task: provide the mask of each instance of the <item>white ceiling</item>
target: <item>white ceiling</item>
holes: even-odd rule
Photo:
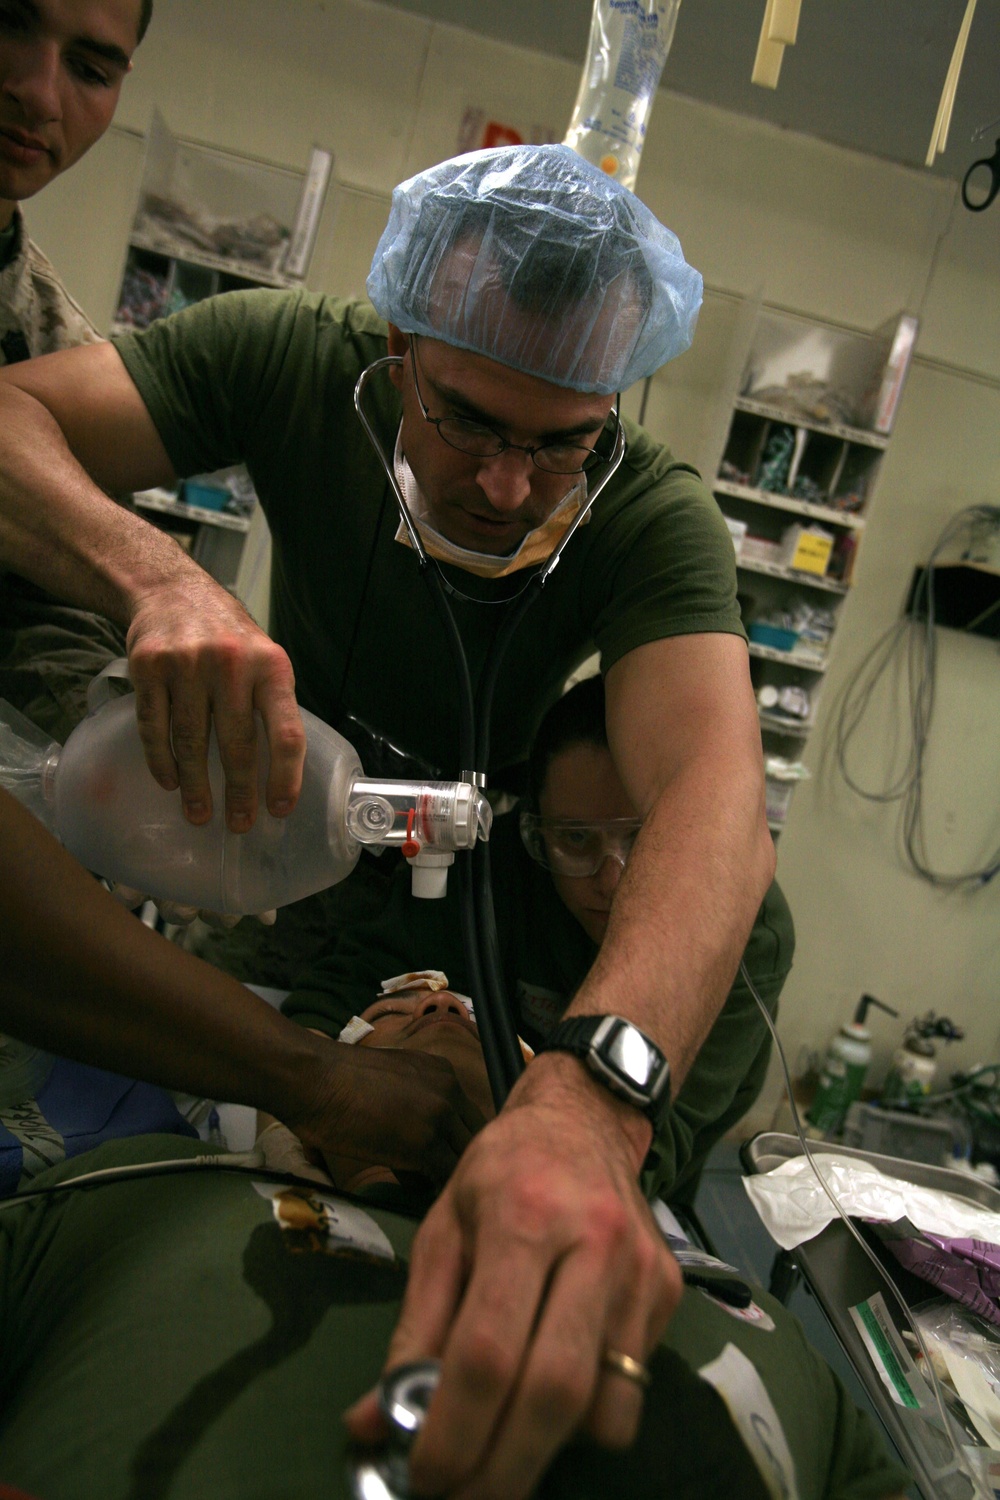
[[[774,91],[751,85],[750,77],[766,0],[683,0],[661,85],[677,93],[786,128],[922,169],[948,67],[966,8],[966,0],[803,0],[797,44],[785,51],[778,89]],[[584,64],[592,0],[388,0],[399,8],[483,35]],[[957,92],[947,148],[932,170],[961,179],[974,159],[992,155],[1000,132],[1000,0],[978,0]],[[986,126],[992,127],[973,144],[972,134]]]

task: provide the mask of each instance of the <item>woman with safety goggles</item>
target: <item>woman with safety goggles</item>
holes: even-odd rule
[[[533,749],[531,765],[532,790],[528,805],[518,815],[523,846],[534,861],[548,870],[560,899],[594,942],[600,944],[605,934],[612,901],[641,824],[613,765],[603,726],[603,683],[598,677],[584,681],[559,700],[542,725]]]

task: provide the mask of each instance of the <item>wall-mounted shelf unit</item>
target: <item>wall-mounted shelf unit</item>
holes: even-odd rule
[[[251,522],[249,516],[231,514],[179,500],[174,491],[163,489],[154,489],[137,493],[133,498],[137,508],[144,511],[170,516],[177,520],[185,520],[197,525],[205,525],[243,534],[249,530]]]
[[[711,463],[713,490],[730,527],[736,552],[740,601],[750,640],[749,651],[768,774],[768,817],[775,834],[783,827],[829,659],[841,607],[850,590],[857,555],[916,336],[916,319],[903,314],[869,336],[762,308],[749,329],[739,392],[730,397],[728,415],[715,424],[724,438]]]
[[[304,173],[252,160],[175,138],[156,112],[148,136],[139,202],[130,235],[112,334],[133,331],[218,293],[263,286],[276,288],[300,285],[307,266],[333,161],[329,153],[316,148]],[[234,590],[256,498],[245,468],[187,479],[175,491],[151,490],[133,497],[137,508],[174,537],[217,581]]]
[[[717,476],[714,487],[717,495],[726,495],[735,500],[768,507],[791,514],[799,515],[824,523],[860,530],[865,526],[862,517],[839,512],[830,507],[771,492]],[[781,425],[787,428],[790,424],[786,417]]]
[[[750,638],[750,663],[766,760],[800,768],[856,565],[916,339],[917,319],[898,313],[872,333],[816,321],[764,305],[759,295],[739,297],[707,288],[693,348],[623,395],[623,409],[656,437],[666,440],[677,457],[692,461],[709,484],[729,526],[737,556],[739,596]],[[770,823],[779,832],[791,801],[794,779],[777,784],[773,775],[768,780]]]

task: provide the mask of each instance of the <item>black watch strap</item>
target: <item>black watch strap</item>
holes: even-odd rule
[[[617,1016],[582,1016],[569,1018],[558,1023],[539,1050],[544,1051],[559,1050],[568,1052],[582,1059],[596,1080],[641,1111],[657,1129],[670,1106],[670,1071],[668,1061],[658,1046],[628,1020]]]

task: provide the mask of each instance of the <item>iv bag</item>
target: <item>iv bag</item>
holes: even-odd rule
[[[594,0],[588,52],[580,87],[564,143],[629,189],[633,189],[654,98],[673,37],[681,0]]]

